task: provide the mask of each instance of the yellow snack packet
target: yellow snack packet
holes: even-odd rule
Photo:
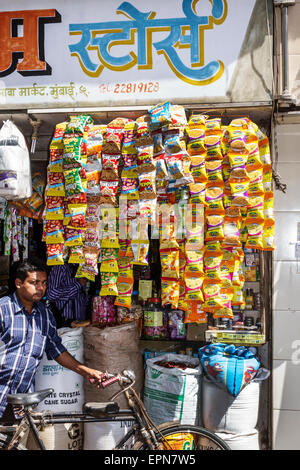
[[[160,250],[160,257],[162,272],[162,276],[165,277],[179,279],[179,250]]]
[[[275,226],[274,221],[270,220],[267,220],[264,225],[263,236],[263,250],[266,251],[273,251],[275,248],[274,244],[275,230]]]
[[[178,308],[180,285],[178,280],[167,278],[162,278],[161,281],[161,296],[162,306],[166,305],[170,305],[173,308]]]

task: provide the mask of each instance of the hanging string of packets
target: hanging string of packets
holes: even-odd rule
[[[166,102],[154,107],[135,121],[118,117],[106,126],[94,124],[89,115],[72,116],[69,122],[57,124],[50,148],[50,158],[45,196],[44,225],[44,240],[47,245],[48,265],[57,265],[67,262],[79,264],[77,275],[94,281],[99,271],[101,280],[100,295],[115,295],[117,305],[130,307],[133,282],[133,264],[148,265],[149,240],[148,235],[148,224],[157,224],[164,210],[168,213],[168,225],[159,226],[160,252],[162,271],[162,304],[186,311],[186,321],[206,321],[206,313],[212,312],[216,316],[232,316],[232,306],[243,305],[242,289],[244,280],[242,271],[243,247],[264,250],[274,250],[274,224],[271,161],[268,139],[249,118],[235,119],[225,128],[219,119],[211,119],[204,115],[194,115],[187,121],[184,108]],[[189,216],[189,229],[178,234],[178,208],[187,203],[193,208]]]
[[[4,249],[4,256],[12,256],[12,261],[16,262],[20,260],[21,250],[22,250],[23,259],[27,259],[29,251],[28,248],[29,239],[28,241],[29,227],[31,223],[32,225],[32,221],[27,217],[20,216],[16,208],[12,206],[9,207],[6,202],[5,207],[3,212],[4,216],[4,227],[3,231]]]

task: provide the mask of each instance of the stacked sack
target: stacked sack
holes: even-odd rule
[[[204,375],[202,383],[202,404],[201,409],[202,423],[205,428],[218,434],[229,446],[233,450],[259,450],[259,438],[258,425],[260,390],[262,381],[269,377],[269,371],[261,367],[254,348],[240,347],[216,343],[199,348],[199,356]]]

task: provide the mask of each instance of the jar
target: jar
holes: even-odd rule
[[[151,298],[147,303],[144,308],[143,317],[143,335],[144,339],[159,340],[166,339],[167,333],[167,318],[165,313],[158,298]]]
[[[182,340],[186,339],[186,325],[184,322],[185,315],[184,311],[175,309],[167,312],[168,322],[168,336],[170,340]]]

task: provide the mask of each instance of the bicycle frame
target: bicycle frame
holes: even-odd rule
[[[144,427],[143,419],[141,417],[135,405],[128,410],[120,410],[116,413],[101,417],[94,417],[86,413],[76,412],[60,412],[54,413],[36,412],[32,413],[32,410],[27,409],[24,416],[15,429],[15,433],[18,432],[19,427],[24,426],[24,422],[26,419],[26,424],[32,432],[35,440],[40,450],[46,450],[45,446],[41,438],[40,439],[38,428],[39,424],[46,426],[48,425],[63,424],[97,423],[110,422],[124,422],[133,421],[133,426],[117,444],[114,449],[118,450],[121,449],[137,430],[140,430],[142,434],[146,431]],[[151,434],[148,435],[144,437],[147,441],[148,445],[151,445],[149,438]],[[14,428],[10,427],[10,431]]]

